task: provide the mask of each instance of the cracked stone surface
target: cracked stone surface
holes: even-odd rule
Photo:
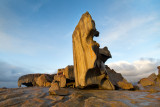
[[[9,106],[20,107],[18,106],[26,107],[30,106],[43,107],[43,106],[48,107],[52,107],[50,106],[57,107],[61,107],[59,106],[68,107],[107,107],[113,107],[117,106],[122,107],[140,107],[138,106],[145,107],[154,107],[152,106],[158,107],[160,104],[160,91],[154,93],[143,91],[118,91],[112,90],[114,91],[104,90],[81,90],[77,89],[65,88],[65,90],[69,91],[69,94],[65,96],[51,95],[49,95],[48,88],[46,87],[28,87],[24,88],[6,89],[0,89],[0,107],[5,107]]]

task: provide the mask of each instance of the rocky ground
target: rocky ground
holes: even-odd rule
[[[64,89],[69,91],[68,95],[65,96],[51,95],[50,96],[48,92],[49,88],[39,87],[28,87],[24,88],[4,89],[0,89],[0,107],[5,107],[9,106],[20,107],[18,106],[27,107],[32,107],[30,106],[37,107],[45,107],[49,106],[62,107],[94,107],[117,107],[115,106],[122,107],[137,107],[141,106],[150,107],[158,107],[160,104],[160,92],[150,91],[151,92],[143,91],[118,91],[98,90],[81,90],[68,88]]]

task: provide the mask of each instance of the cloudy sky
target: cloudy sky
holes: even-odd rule
[[[0,87],[6,86],[7,87],[17,87],[17,83],[18,77],[25,74],[32,73],[56,73],[57,68],[62,68],[68,65],[73,65],[72,42],[72,33],[78,22],[82,14],[88,11],[92,17],[95,21],[97,29],[100,33],[100,36],[98,38],[94,38],[102,47],[107,46],[112,54],[112,59],[110,59],[106,62],[110,67],[118,72],[122,73],[127,80],[133,82],[152,73],[157,73],[157,66],[160,65],[160,1],[158,0],[86,0],[0,0],[0,75]]]

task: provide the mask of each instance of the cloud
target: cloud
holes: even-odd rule
[[[117,72],[122,74],[128,81],[132,82],[136,82],[140,80],[142,78],[147,77],[152,73],[156,73],[157,75],[158,69],[157,71],[157,66],[160,65],[160,60],[151,58],[142,58],[139,60],[137,60],[131,63],[126,61],[120,61],[108,64],[108,66],[112,69],[113,69]]]
[[[6,87],[13,88],[17,87],[17,82],[19,77],[26,74],[32,73],[30,70],[23,68],[12,65],[2,61],[0,61],[0,87]]]

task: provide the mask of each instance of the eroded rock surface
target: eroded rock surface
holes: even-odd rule
[[[153,73],[146,78],[143,78],[138,82],[143,86],[155,85],[155,81],[157,77],[158,76],[154,73]]]
[[[158,70],[158,75],[157,75],[154,73],[153,73],[146,78],[142,78],[138,83],[140,83],[137,85],[140,85],[144,88],[141,90],[146,90],[150,92],[153,92],[160,91],[160,79],[159,68]],[[158,68],[160,67],[156,67]]]
[[[104,66],[105,61],[109,58],[111,58],[111,55],[107,47],[103,48],[104,49],[99,49],[99,44],[95,41],[93,39],[94,36],[99,36],[99,32],[96,30],[95,23],[91,16],[87,11],[85,14],[83,14],[79,22],[74,31],[72,36],[73,46],[73,51],[74,67],[75,81],[76,87],[84,88],[85,87],[91,85],[95,85],[96,83],[100,87],[104,89],[114,89],[114,87],[107,77],[106,73],[105,64]]]
[[[133,89],[134,88],[132,84],[127,81],[121,74],[116,72],[112,69],[110,69],[106,64],[105,68],[106,66],[107,73],[109,77],[109,79],[111,82],[116,88],[117,89]]]
[[[51,85],[52,80],[53,82],[53,76],[42,74],[44,75],[39,76],[36,80],[36,84],[39,86],[44,87],[50,87]]]
[[[51,75],[47,74],[29,74],[21,76],[18,80],[18,87],[21,87],[21,85],[24,85],[28,87],[33,86],[45,86],[43,87],[48,86],[50,86],[50,84],[53,80],[53,78],[55,74]]]
[[[48,91],[49,87],[26,87],[26,88],[6,89],[0,89],[0,107],[9,107],[7,106],[16,107],[98,107],[147,107],[159,107],[160,103],[160,92],[152,93],[153,92],[134,91],[117,91],[97,90],[82,90],[67,88],[65,89],[67,93],[68,94],[62,93],[66,95],[65,96],[59,95],[49,95]]]

